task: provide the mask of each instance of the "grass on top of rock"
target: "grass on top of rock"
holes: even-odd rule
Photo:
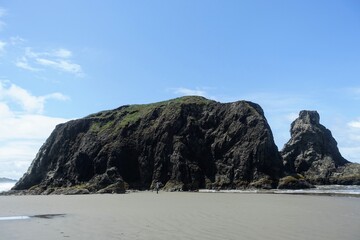
[[[87,117],[93,120],[93,122],[91,125],[90,130],[94,132],[104,132],[108,130],[118,130],[136,122],[152,112],[157,108],[165,109],[168,108],[173,113],[180,110],[179,106],[182,104],[194,104],[201,105],[206,104],[213,101],[207,99],[203,97],[193,96],[185,96],[187,97],[174,98],[176,99],[149,104],[139,104],[122,106],[117,109],[108,111],[103,111],[96,114],[91,115]]]

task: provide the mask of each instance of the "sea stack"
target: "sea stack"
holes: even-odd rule
[[[56,128],[41,148],[29,169],[15,186],[13,190],[27,190],[37,194],[72,193],[121,192],[127,189],[138,189],[143,190],[152,189],[157,182],[161,182],[165,190],[196,190],[200,188],[219,189],[245,188],[249,187],[270,188],[275,187],[283,172],[283,164],[268,123],[260,106],[252,102],[244,101],[229,103],[220,103],[200,97],[184,97],[152,104],[123,106],[114,110],[105,111],[59,125]]]
[[[358,179],[360,175],[358,164],[352,164],[344,158],[343,158],[338,149],[336,140],[333,137],[330,130],[320,124],[320,117],[318,112],[304,110],[300,112],[299,116],[291,125],[291,138],[285,145],[281,153],[284,163],[285,172],[289,175],[297,173],[302,175],[309,181],[314,184],[326,184],[341,183],[345,181],[349,184],[354,184]]]

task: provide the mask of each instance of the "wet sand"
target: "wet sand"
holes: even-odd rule
[[[302,240],[307,239],[320,240],[356,240],[360,239],[360,198],[316,196],[305,196],[274,194],[205,193],[197,193],[138,192],[120,195],[30,196],[0,196],[0,217],[31,216],[30,218],[7,220],[0,220],[0,227],[1,239],[23,240],[74,239],[96,240],[101,239],[111,240],[116,239],[152,239],[157,240],[194,239],[234,239],[255,240],[259,239],[290,240]]]

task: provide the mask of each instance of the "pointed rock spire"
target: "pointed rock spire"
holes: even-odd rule
[[[285,144],[284,149],[280,152],[283,158],[285,169],[289,174],[296,173],[302,174],[308,178],[313,179],[315,183],[324,179],[326,179],[339,167],[349,163],[346,159],[342,157],[337,146],[337,142],[333,137],[330,130],[320,124],[320,117],[317,111],[312,111],[304,110],[299,113],[299,117],[291,124],[291,139]]]

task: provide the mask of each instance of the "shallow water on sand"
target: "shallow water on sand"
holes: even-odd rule
[[[353,196],[357,197],[358,195],[360,198],[360,185],[318,185],[314,187],[316,188],[308,189],[302,189],[294,190],[286,189],[256,190],[258,189],[248,190],[221,190],[219,191],[215,190],[201,189],[200,192],[209,192],[238,193],[263,193],[286,194],[307,194],[322,195],[345,196]]]
[[[316,188],[311,189],[293,190],[280,190],[276,192],[283,193],[295,193],[324,194],[330,194],[349,195],[360,195],[360,185],[317,185]]]

